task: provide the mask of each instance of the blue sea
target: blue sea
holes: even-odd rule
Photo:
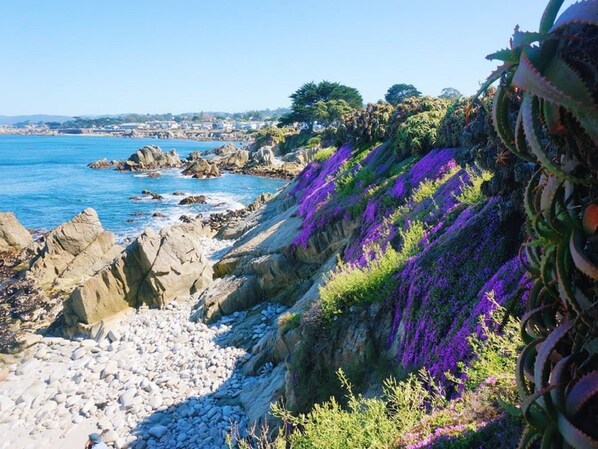
[[[287,181],[244,175],[228,174],[212,179],[194,179],[181,175],[178,169],[162,170],[160,178],[149,178],[143,173],[118,172],[112,169],[93,170],[87,167],[88,163],[103,158],[111,160],[126,159],[140,147],[151,144],[160,146],[164,152],[175,148],[182,160],[192,151],[204,152],[219,146],[224,142],[206,142],[182,140],[135,139],[89,136],[0,136],[0,212],[13,211],[21,223],[29,229],[49,230],[68,220],[88,206],[97,211],[104,228],[115,233],[120,240],[135,236],[146,227],[160,228],[177,221],[181,215],[206,214],[239,208],[250,203],[261,193],[274,192]],[[173,192],[183,192],[187,195],[206,195],[208,204],[201,205],[179,206],[178,202],[185,197],[173,196]],[[144,189],[164,196],[164,200],[139,199]],[[151,217],[154,212],[163,213],[163,218]]]

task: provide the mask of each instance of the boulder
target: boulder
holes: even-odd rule
[[[104,158],[91,163],[87,165],[89,168],[98,169],[110,168],[114,166],[114,162],[109,160],[105,158]]]
[[[242,168],[246,166],[249,161],[249,152],[245,150],[236,150],[235,152],[227,155],[216,158],[215,161],[221,169],[228,170],[237,170]]]
[[[220,176],[220,172],[218,168],[215,164],[205,160],[206,159],[198,158],[182,171],[182,175],[191,176],[194,178],[207,178],[218,177]]]
[[[266,146],[259,149],[251,154],[251,158],[250,161],[252,165],[273,165],[275,161],[275,158],[273,150],[271,147]]]
[[[48,234],[44,244],[40,251],[30,262],[30,273],[44,290],[64,290],[73,287],[103,268],[123,249],[115,244],[115,239],[113,234],[104,230],[95,210],[87,208],[68,222],[57,227]]]
[[[64,314],[67,327],[75,326],[80,323],[91,324],[115,314],[131,306],[136,307],[143,304],[161,308],[177,296],[188,295],[205,288],[212,281],[212,269],[210,263],[201,250],[197,237],[205,233],[201,225],[177,225],[164,229],[158,233],[149,228],[134,241],[108,266],[88,279],[80,286],[75,289],[64,304]]]
[[[117,169],[128,171],[153,170],[164,168],[176,168],[181,167],[182,163],[176,151],[172,150],[167,152],[163,152],[160,147],[153,145],[149,145],[139,149],[133,154],[123,163],[118,165]]]
[[[238,151],[238,149],[234,144],[228,143],[210,151],[211,154],[215,154],[216,155],[221,156],[234,153]]]
[[[0,250],[19,250],[31,244],[32,242],[32,238],[29,232],[22,226],[13,213],[4,213],[0,212]]]
[[[185,198],[179,202],[179,205],[203,204],[206,204],[206,197],[203,195],[197,195],[195,196],[190,196]]]
[[[256,304],[262,299],[256,276],[231,276],[224,278],[216,279],[213,284],[204,291],[201,295],[198,302],[199,306],[198,311],[190,318],[195,321],[200,320],[209,323],[215,321],[224,315],[228,315],[238,311],[244,310]]]

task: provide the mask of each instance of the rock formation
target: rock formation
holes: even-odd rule
[[[104,230],[94,209],[87,208],[71,220],[57,227],[48,234],[40,252],[30,261],[30,273],[36,280],[38,285],[45,290],[67,291],[108,264],[123,249],[115,243],[115,239],[113,234]]]
[[[0,212],[0,251],[15,250],[19,250],[31,244],[32,242],[32,238],[29,232],[22,226],[13,213],[4,213]]]
[[[182,175],[191,176],[194,178],[211,178],[220,176],[220,172],[216,164],[212,163],[201,158],[196,158],[182,171]]]
[[[172,150],[164,153],[159,146],[149,145],[140,148],[125,161],[109,161],[105,158],[88,164],[88,167],[97,169],[113,167],[117,170],[124,171],[140,171],[157,170],[167,168],[178,168],[183,165],[176,151]]]
[[[206,204],[206,199],[205,195],[196,195],[194,196],[189,196],[183,199],[179,202],[179,205],[203,204]]]
[[[135,307],[145,304],[154,307],[163,307],[176,296],[195,292],[207,286],[212,281],[212,268],[197,242],[197,236],[203,234],[203,229],[195,223],[194,225],[178,225],[164,229],[158,233],[152,230],[147,230],[132,243],[108,266],[85,281],[75,289],[64,305],[64,313],[67,326],[75,326],[79,323],[92,324],[129,307]]]

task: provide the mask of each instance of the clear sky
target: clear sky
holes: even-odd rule
[[[214,111],[241,111],[290,105],[288,96],[305,82],[325,80],[336,81],[359,89],[367,103],[381,99],[390,85],[397,83],[412,83],[425,94],[438,95],[443,87],[452,87],[471,95],[496,64],[484,60],[485,55],[506,46],[516,23],[524,30],[536,30],[547,0],[215,0],[0,0],[0,116],[41,113],[64,115]],[[574,1],[566,0],[563,9]]]

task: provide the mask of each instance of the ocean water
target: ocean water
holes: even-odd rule
[[[88,206],[97,211],[104,228],[115,233],[120,240],[135,236],[146,227],[160,228],[177,221],[181,215],[205,214],[240,208],[251,203],[259,194],[266,192],[273,193],[287,181],[244,175],[228,174],[212,179],[194,179],[181,175],[178,169],[162,170],[160,178],[149,178],[143,173],[120,172],[110,169],[95,170],[87,167],[88,163],[105,157],[110,160],[125,159],[143,145],[156,144],[166,151],[175,148],[183,160],[192,151],[204,152],[222,145],[222,142],[206,142],[179,140],[135,139],[87,136],[0,136],[0,212],[12,211],[26,228],[49,230],[68,220]],[[171,195],[175,192],[183,192],[187,195],[206,195],[207,205],[178,206],[178,202],[184,197]],[[164,200],[138,199],[144,189],[164,196]],[[154,212],[161,212],[165,218],[151,217]]]

